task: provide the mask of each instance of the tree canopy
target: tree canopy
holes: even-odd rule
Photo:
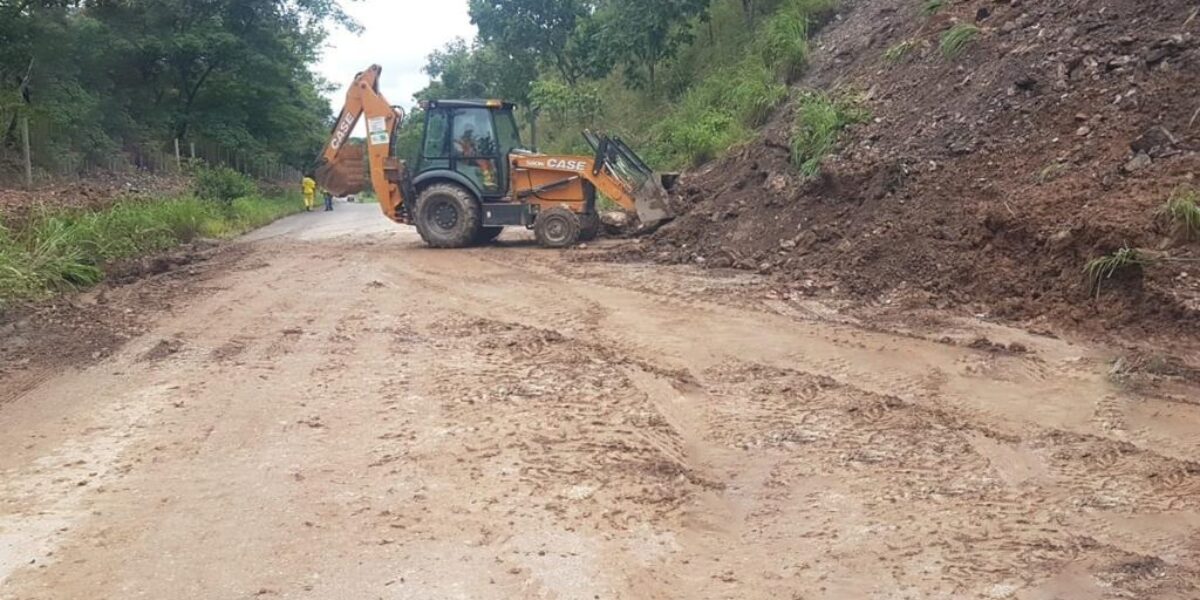
[[[102,153],[142,145],[166,146],[173,138],[210,140],[224,147],[302,167],[320,145],[330,116],[328,103],[319,96],[323,83],[310,71],[330,26],[358,28],[335,0],[0,0],[0,143],[13,145],[16,114],[25,113],[46,125],[55,156],[83,153]]]
[[[707,12],[711,0],[469,0],[470,17],[478,29],[478,38],[470,43],[460,40],[430,55],[426,70],[434,82],[421,96],[444,95],[503,96],[525,104],[536,79],[557,79],[572,88],[606,77],[617,66],[623,67],[628,86],[654,88],[660,66],[673,58],[681,45],[691,40],[693,27]]]

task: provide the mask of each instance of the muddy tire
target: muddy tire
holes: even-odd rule
[[[475,240],[475,244],[487,244],[495,241],[500,236],[504,229],[503,227],[485,227],[480,228]]]
[[[582,229],[582,225],[579,215],[565,208],[555,207],[543,212],[538,216],[535,226],[535,236],[540,245],[549,248],[565,248],[573,246],[579,241]]]
[[[585,242],[594,240],[601,232],[602,224],[598,213],[579,215],[581,223],[581,230],[579,240]]]
[[[481,207],[471,193],[458,185],[442,183],[429,186],[420,192],[417,203],[415,223],[418,231],[424,241],[430,246],[436,248],[462,248],[474,244],[481,230]]]

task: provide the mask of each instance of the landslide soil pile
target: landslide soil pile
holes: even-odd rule
[[[958,307],[1010,320],[1135,333],[1193,332],[1200,321],[1200,271],[1198,243],[1175,239],[1157,213],[1179,185],[1200,185],[1200,16],[1194,0],[994,1],[947,2],[942,11],[930,17],[916,0],[848,1],[816,41],[812,67],[798,88],[857,95],[873,118],[844,132],[838,153],[826,161],[820,176],[806,179],[790,164],[789,140],[796,108],[781,110],[756,141],[682,179],[677,209],[684,214],[645,242],[642,250],[658,260],[761,270],[800,291],[828,289],[866,304],[907,308]],[[1128,270],[1104,284],[1097,298],[1082,273],[1086,262],[1129,245],[1172,257]],[[949,59],[938,48],[943,33],[961,23],[979,27],[979,35],[960,55]],[[912,51],[897,60],[886,60],[884,52],[903,43]]]

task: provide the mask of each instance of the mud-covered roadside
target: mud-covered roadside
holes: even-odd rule
[[[201,289],[209,276],[226,268],[243,254],[246,249],[236,244],[200,241],[171,252],[110,265],[106,281],[86,292],[70,293],[47,300],[17,304],[0,313],[0,379],[5,383],[0,390],[0,404],[13,399],[46,378],[67,370],[85,368],[116,353],[130,340],[142,334],[162,315],[169,312],[177,301]]]

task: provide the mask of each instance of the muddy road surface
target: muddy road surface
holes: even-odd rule
[[[779,300],[751,276],[580,260],[596,250],[543,251],[520,239],[466,251],[427,251],[412,231],[387,224],[370,205],[286,219],[239,242],[243,249],[153,318],[148,331],[91,365],[60,367],[30,387],[7,390],[0,414],[0,599],[575,599],[646,598],[927,599],[1200,599],[1200,398],[1187,384],[1141,387],[1114,376],[1110,351],[984,323],[946,320],[936,327],[897,329],[864,326],[810,303]]]

